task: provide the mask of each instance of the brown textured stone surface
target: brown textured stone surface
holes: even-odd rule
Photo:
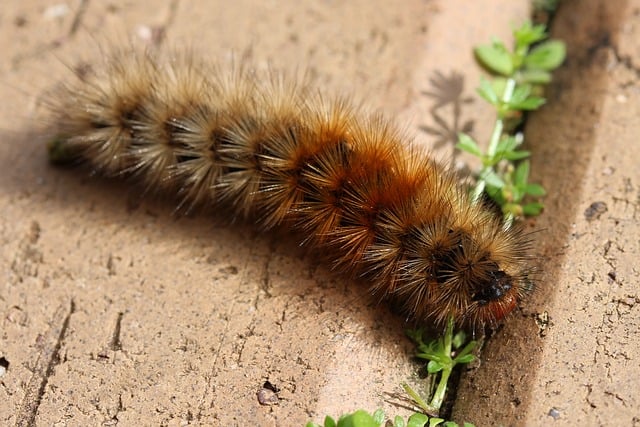
[[[527,0],[440,1],[266,2],[239,1],[59,2],[31,0],[4,4],[0,13],[0,94],[0,207],[0,357],[10,365],[0,375],[0,423],[4,425],[302,425],[308,420],[361,408],[385,408],[389,414],[407,413],[387,402],[386,393],[399,392],[402,380],[417,383],[402,320],[367,298],[365,286],[333,275],[287,236],[258,234],[249,224],[231,224],[206,214],[175,218],[171,202],[144,197],[127,184],[85,176],[87,172],[52,168],[46,160],[45,137],[37,133],[41,93],[70,74],[66,66],[98,62],[104,45],[152,42],[168,48],[185,46],[229,64],[233,55],[246,57],[259,68],[308,69],[321,90],[349,94],[397,119],[421,143],[437,145],[438,134],[461,130],[469,121],[481,141],[488,135],[493,114],[472,92],[480,77],[470,48],[495,36],[507,38],[511,27],[529,16]],[[482,425],[639,425],[638,380],[638,232],[639,174],[637,145],[640,66],[640,1],[566,0],[556,19],[553,33],[569,43],[569,58],[549,91],[549,106],[532,116],[526,134],[533,153],[533,176],[549,189],[546,213],[536,223],[541,268],[538,292],[497,332],[483,352],[481,365],[463,376],[453,416]],[[464,87],[456,126],[452,105],[433,111],[433,81],[459,73]],[[535,318],[548,313],[550,324],[541,338]],[[445,142],[439,156],[450,157],[451,145]],[[597,216],[588,213],[597,201]]]

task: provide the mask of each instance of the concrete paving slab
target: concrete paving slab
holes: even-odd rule
[[[39,134],[41,93],[69,75],[68,65],[99,63],[105,44],[155,44],[164,49],[186,46],[227,63],[242,55],[257,66],[295,71],[306,67],[322,91],[348,94],[398,120],[422,144],[442,146],[435,155],[448,160],[453,146],[435,131],[455,131],[468,124],[481,141],[489,134],[492,112],[473,94],[480,75],[471,55],[471,47],[494,36],[507,39],[512,27],[530,15],[528,0],[441,1],[265,2],[237,1],[67,2],[31,0],[3,5],[0,20],[2,102],[0,106],[0,204],[4,209],[0,221],[0,355],[9,365],[0,378],[0,425],[303,425],[307,420],[358,409],[384,407],[389,414],[407,413],[387,401],[386,393],[400,392],[399,382],[417,379],[403,320],[367,297],[366,286],[334,275],[287,235],[258,233],[250,224],[230,224],[215,215],[174,216],[171,201],[145,196],[126,183],[85,176],[86,172],[49,167],[44,148],[46,136]],[[550,191],[545,215],[535,224],[543,267],[538,291],[493,337],[482,353],[482,364],[463,377],[454,415],[481,425],[542,425],[553,421],[565,425],[627,425],[637,421],[637,317],[636,220],[638,171],[633,142],[638,104],[638,2],[565,1],[553,31],[568,42],[571,56],[551,89],[547,109],[533,116],[527,131],[534,155],[534,172]],[[452,108],[433,113],[433,99],[422,93],[432,89],[433,79],[458,76],[462,78],[464,103],[458,118]],[[552,319],[542,338],[535,319],[545,311]],[[606,204],[606,212],[584,216],[594,203]],[[267,382],[278,389],[276,402],[265,388]],[[440,130],[438,118],[451,126]]]

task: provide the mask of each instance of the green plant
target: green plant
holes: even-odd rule
[[[515,217],[538,215],[544,206],[537,199],[547,194],[541,185],[528,182],[530,165],[528,159],[530,152],[518,149],[524,141],[522,133],[511,134],[521,122],[525,111],[536,110],[546,102],[540,95],[544,85],[550,83],[552,76],[551,72],[564,61],[566,50],[564,43],[556,40],[548,40],[545,25],[534,25],[527,22],[513,31],[515,43],[513,51],[509,51],[502,41],[494,40],[491,44],[478,46],[474,50],[477,60],[495,77],[491,80],[482,79],[477,92],[485,100],[495,107],[496,113],[496,121],[485,153],[471,136],[461,133],[457,147],[479,158],[482,163],[473,197],[478,200],[484,192],[500,206],[506,221],[510,223]],[[533,197],[536,201],[526,201],[527,196]]]
[[[472,362],[476,357],[471,354],[477,343],[473,341],[466,343],[466,335],[463,331],[459,331],[454,334],[454,324],[453,317],[450,317],[443,335],[425,343],[423,329],[408,330],[407,334],[417,345],[417,357],[428,360],[427,369],[430,375],[438,376],[438,385],[435,391],[431,390],[431,399],[429,403],[409,386],[405,383],[401,385],[415,403],[425,413],[414,413],[406,421],[397,415],[390,423],[394,427],[458,427],[457,423],[437,417],[445,396],[448,379],[455,366]],[[382,425],[385,419],[384,411],[380,409],[371,414],[363,410],[341,416],[337,422],[330,416],[325,417],[323,426],[310,421],[305,427],[377,427]],[[469,423],[464,423],[464,427],[474,427]]]
[[[352,413],[341,416],[337,422],[330,416],[325,417],[323,425],[311,422],[307,423],[305,427],[381,427],[385,421],[385,413],[379,409],[372,414],[362,410],[358,410]],[[384,425],[395,427],[434,427],[438,426],[445,427],[460,427],[457,423],[434,417],[429,417],[420,413],[413,413],[406,421],[401,417],[397,416]],[[471,423],[464,423],[463,427],[475,427]]]
[[[424,331],[420,329],[407,331],[407,335],[415,342],[418,348],[417,357],[428,360],[427,369],[429,374],[436,375],[438,384],[435,390],[431,390],[431,399],[428,403],[417,393],[406,384],[402,386],[415,402],[425,413],[434,415],[438,414],[444,400],[449,378],[456,365],[469,363],[475,360],[475,356],[471,354],[478,342],[472,340],[465,345],[466,335],[462,330],[454,334],[454,322],[453,317],[449,317],[446,329],[442,336],[426,343],[423,340]]]

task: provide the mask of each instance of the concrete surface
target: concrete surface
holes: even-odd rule
[[[228,63],[233,56],[247,56],[258,67],[308,69],[322,90],[349,94],[397,119],[422,143],[437,147],[440,158],[452,157],[447,135],[468,127],[483,141],[490,131],[491,111],[473,94],[480,75],[470,53],[472,46],[496,36],[507,39],[511,28],[529,15],[528,0],[303,2],[193,1],[114,2],[29,0],[4,4],[0,11],[0,94],[0,207],[0,274],[0,391],[0,425],[302,425],[308,420],[356,409],[384,407],[389,414],[408,413],[387,397],[405,380],[418,384],[402,320],[368,298],[364,285],[335,276],[287,236],[259,234],[247,224],[230,224],[212,214],[174,217],[171,202],[142,196],[127,184],[86,176],[86,172],[53,168],[47,164],[38,99],[56,82],[69,76],[68,66],[99,61],[104,44],[151,43],[163,48],[187,46]],[[482,425],[640,425],[638,347],[638,204],[640,200],[638,159],[640,52],[640,1],[566,0],[554,21],[554,34],[569,43],[569,58],[549,92],[549,105],[530,119],[526,134],[533,153],[533,176],[548,188],[547,211],[535,224],[541,271],[537,292],[496,332],[482,352],[482,363],[463,375],[453,417]],[[452,104],[434,110],[433,83],[455,75],[464,86],[458,99],[459,115]],[[546,312],[550,320],[544,331],[539,326]]]

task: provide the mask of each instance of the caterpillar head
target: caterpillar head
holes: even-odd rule
[[[511,312],[531,289],[530,270],[526,261],[526,255],[529,243],[520,230],[506,229],[497,221],[484,218],[473,227],[450,224],[447,219],[418,227],[413,232],[413,244],[407,248],[405,260],[401,263],[401,277],[395,292],[412,305],[405,307],[416,320],[430,320],[443,325],[451,314],[458,324],[474,328],[497,323]]]

